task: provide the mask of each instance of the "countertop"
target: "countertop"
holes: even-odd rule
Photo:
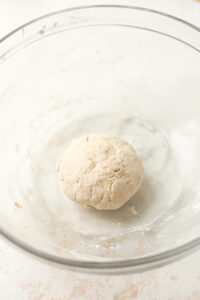
[[[47,265],[38,261],[15,249],[4,241],[0,239],[0,300],[7,300],[85,300],[83,299],[92,300],[129,300],[133,299],[144,300],[200,300],[200,251],[199,251],[177,262],[153,271],[131,275],[121,276],[99,276],[79,274]],[[71,6],[79,5],[83,4],[83,1],[69,0],[71,1],[62,0],[58,1],[48,0],[16,0],[0,0],[0,38],[18,26],[34,18],[44,14]],[[168,1],[160,0],[133,0],[131,1],[125,1],[133,5],[141,6],[160,10],[184,19],[200,27],[200,1],[194,0],[172,0]],[[85,1],[89,4],[94,3],[101,3],[101,1]],[[106,3],[119,3],[113,0]]]

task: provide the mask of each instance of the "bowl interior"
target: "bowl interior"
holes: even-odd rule
[[[200,110],[199,96],[200,92],[200,57],[199,53],[200,35],[196,30],[183,23],[149,11],[124,7],[105,7],[101,6],[67,11],[49,16],[22,28],[2,42],[2,49],[0,53],[0,101],[1,105],[0,118],[1,161],[0,178],[1,227],[17,238],[40,250],[58,257],[86,261],[114,261],[124,259],[135,259],[159,253],[183,245],[199,236],[200,203],[199,195],[200,171],[197,163],[200,158],[200,124],[199,120]],[[94,209],[86,209],[66,198],[60,190],[56,173],[56,162],[60,155],[74,137],[93,132],[105,132],[124,139],[133,145],[144,164],[145,176],[142,186],[135,196],[118,211],[98,211]]]

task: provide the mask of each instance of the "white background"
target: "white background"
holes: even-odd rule
[[[79,299],[96,300],[100,299],[109,300],[129,300],[133,299],[144,300],[200,300],[200,251],[178,262],[158,270],[135,275],[111,277],[107,276],[91,276],[72,273],[65,270],[57,269],[41,263],[29,257],[25,254],[17,251],[3,241],[0,241],[0,300],[64,300]],[[52,11],[58,10],[72,6],[87,4],[101,3],[101,1],[65,0],[0,0],[0,38],[20,25],[34,18]],[[171,14],[184,19],[200,27],[200,2],[196,0],[133,0],[124,2],[134,5],[157,9]],[[114,0],[105,3],[117,3],[120,1]]]

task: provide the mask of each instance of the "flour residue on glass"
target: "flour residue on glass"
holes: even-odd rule
[[[17,170],[20,189],[15,192],[15,202],[23,203],[30,220],[30,226],[37,229],[45,238],[49,246],[60,253],[78,257],[99,259],[114,258],[128,258],[144,255],[150,252],[154,253],[173,245],[178,245],[195,235],[198,229],[198,220],[200,213],[199,197],[200,193],[200,172],[196,163],[200,157],[199,137],[200,137],[199,122],[195,121],[188,122],[167,133],[139,115],[131,113],[129,109],[124,113],[112,108],[106,112],[100,109],[94,111],[90,105],[90,110],[81,117],[78,113],[68,117],[56,127],[52,125],[44,131],[44,135],[38,136],[38,141],[28,147],[21,148],[16,152],[22,162],[24,160],[23,168]],[[56,165],[57,159],[72,139],[83,134],[88,134],[94,132],[106,132],[127,141],[133,145],[144,165],[145,173],[143,184],[135,196],[120,209],[115,211],[98,211],[94,209],[86,209],[64,196],[60,189],[56,172]],[[193,226],[189,226],[192,221]]]

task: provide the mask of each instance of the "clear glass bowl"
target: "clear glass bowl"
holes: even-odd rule
[[[112,274],[137,272],[159,266],[178,259],[195,250],[200,244],[199,228],[200,212],[200,171],[198,165],[200,154],[199,148],[200,83],[200,33],[198,28],[187,22],[160,12],[138,7],[118,5],[98,5],[73,8],[50,14],[32,21],[18,28],[0,40],[0,134],[1,146],[0,153],[1,163],[0,174],[1,208],[0,229],[1,235],[18,247],[43,260],[78,271]],[[110,212],[106,211],[86,210],[63,196],[59,188],[55,168],[57,159],[73,137],[89,132],[107,132],[126,140],[133,144],[142,160],[145,168],[145,179],[139,192],[125,205],[119,210]]]

